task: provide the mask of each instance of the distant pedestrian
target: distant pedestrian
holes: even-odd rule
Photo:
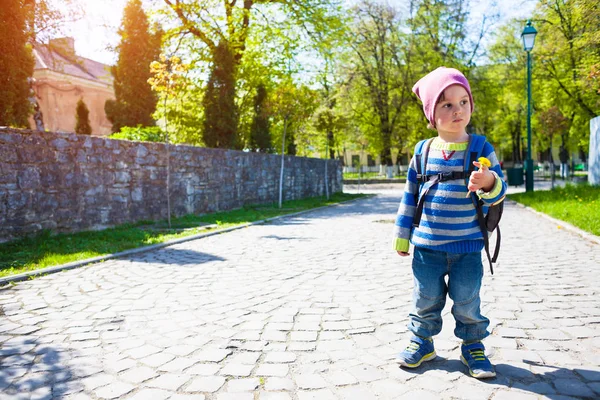
[[[569,176],[569,153],[567,149],[563,146],[561,145],[559,152],[559,159],[561,164],[560,169],[560,175],[562,179],[567,179]]]
[[[452,313],[456,322],[455,335],[463,340],[460,359],[468,366],[470,374],[477,378],[488,378],[496,375],[493,367],[487,357],[481,340],[488,336],[489,319],[481,315],[480,298],[483,270],[481,253],[484,247],[484,240],[474,203],[480,198],[487,206],[502,202],[507,191],[500,166],[493,148],[483,137],[467,134],[466,129],[473,111],[473,101],[469,83],[463,74],[456,69],[441,67],[431,72],[416,83],[412,89],[423,103],[423,109],[431,128],[437,130],[437,136],[428,142],[428,149],[411,160],[405,190],[399,207],[394,230],[394,248],[400,256],[409,256],[410,242],[415,246],[412,267],[414,278],[413,309],[409,315],[408,327],[413,335],[407,348],[397,356],[396,361],[403,367],[414,368],[436,357],[433,339],[442,329],[442,312],[448,295],[453,301]],[[480,161],[472,161],[469,145],[475,138],[483,144]],[[422,210],[417,207],[419,197],[423,197]],[[470,175],[464,168],[472,164]],[[489,162],[489,168],[481,164]]]

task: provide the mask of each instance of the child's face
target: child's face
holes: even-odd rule
[[[436,129],[447,133],[456,134],[462,134],[466,133],[466,127],[470,121],[471,113],[471,108],[469,95],[463,86],[459,85],[452,85],[443,91],[442,100],[436,104],[434,114]]]

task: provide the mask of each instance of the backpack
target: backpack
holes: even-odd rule
[[[415,197],[416,210],[413,222],[414,229],[419,226],[423,210],[424,200],[432,187],[440,182],[456,179],[464,179],[467,185],[471,173],[475,168],[473,162],[478,160],[481,156],[486,139],[484,136],[470,134],[465,159],[464,170],[432,175],[424,175],[423,172],[426,168],[430,144],[433,139],[426,139],[419,142],[415,148],[415,158],[417,170],[417,180],[420,185],[419,190]],[[483,215],[483,207],[484,203],[474,192],[470,192],[470,197],[476,210],[480,229],[484,240],[484,245],[487,257],[489,262],[491,274],[493,275],[493,268],[492,264],[496,262],[499,254],[501,237],[500,229],[498,225],[502,215],[504,202],[503,198],[489,206],[487,216]],[[490,255],[489,234],[496,229],[496,243],[493,256]]]

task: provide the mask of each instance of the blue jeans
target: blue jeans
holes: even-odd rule
[[[446,302],[447,293],[454,302],[451,310],[456,322],[454,334],[464,341],[473,341],[480,340],[488,336],[489,320],[480,314],[480,291],[483,274],[483,267],[481,257],[481,252],[458,254],[432,250],[424,248],[415,247],[412,267],[414,277],[413,310],[409,315],[409,322],[408,327],[415,335],[427,338],[439,334],[442,328],[442,319],[441,314]],[[448,285],[444,279],[448,274]]]

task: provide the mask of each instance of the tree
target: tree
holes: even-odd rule
[[[356,56],[353,67],[353,72],[358,79],[352,79],[359,86],[363,86],[365,97],[359,101],[366,100],[372,110],[371,115],[376,118],[373,122],[376,139],[372,142],[378,145],[382,165],[392,168],[392,137],[396,130],[402,114],[409,100],[411,81],[408,77],[407,58],[407,44],[400,32],[400,23],[396,11],[391,7],[368,1],[364,1],[354,10],[357,20],[354,29],[355,40],[351,44]]]
[[[513,20],[497,29],[491,44],[487,49],[490,65],[474,69],[474,75],[479,78],[473,88],[473,95],[476,100],[475,105],[477,111],[474,115],[473,122],[479,132],[487,134],[499,155],[506,151],[505,158],[521,164],[523,157],[522,139],[525,135],[527,98],[526,93],[526,54],[523,50],[522,42],[519,36],[522,29],[521,21]]]
[[[246,0],[242,2],[223,0],[164,0],[168,16],[176,20],[177,26],[170,31],[172,37],[192,35],[198,43],[195,53],[200,57],[204,57],[212,64],[206,91],[204,141],[206,145],[224,147],[233,146],[240,148],[243,142],[238,131],[238,124],[240,120],[239,110],[236,106],[239,68],[247,49],[248,39],[263,15],[274,22],[284,15],[297,26],[302,27],[309,36],[316,32],[327,33],[331,24],[336,18],[340,8],[337,0],[266,0],[262,1]],[[217,97],[219,94],[227,98]]]
[[[233,54],[226,41],[222,41],[218,45],[215,51],[213,62],[214,64],[209,77],[203,102],[205,114],[203,137],[205,145],[209,147],[226,148],[240,148],[241,142],[237,136],[238,113],[235,101],[235,66]]]
[[[30,46],[27,44],[29,37],[27,29],[27,20],[28,14],[23,7],[24,0],[4,0],[0,10],[1,31],[0,36],[0,47],[1,51],[0,62],[0,125],[5,125],[19,127],[24,127],[28,126],[27,118],[31,112],[30,95],[30,84],[28,78],[33,75],[34,61]]]
[[[274,150],[272,146],[270,130],[270,123],[268,111],[266,108],[267,98],[267,92],[264,84],[260,84],[257,88],[257,91],[254,102],[254,116],[250,134],[250,149],[260,152],[266,152],[270,153]]]
[[[600,63],[600,12],[597,1],[587,0],[540,0],[534,18],[538,32],[535,47],[532,54],[535,65],[534,71],[535,75],[534,85],[539,88],[536,98],[549,108],[551,104],[558,104],[561,113],[569,120],[570,127],[567,139],[570,148],[589,149],[589,120],[600,114],[600,100],[591,80],[595,69]]]
[[[81,97],[77,103],[76,110],[76,118],[75,133],[80,134],[90,135],[92,132],[92,130],[89,119],[89,109]]]
[[[151,77],[150,64],[159,58],[163,32],[158,26],[154,26],[154,33],[151,33],[148,18],[143,10],[141,0],[129,0],[125,8],[121,29],[119,31],[121,41],[117,48],[119,54],[117,64],[110,69],[114,79],[115,100],[108,100],[105,104],[105,112],[112,125],[113,132],[118,132],[122,126],[154,126],[153,114],[156,108],[157,98],[148,81]]]

